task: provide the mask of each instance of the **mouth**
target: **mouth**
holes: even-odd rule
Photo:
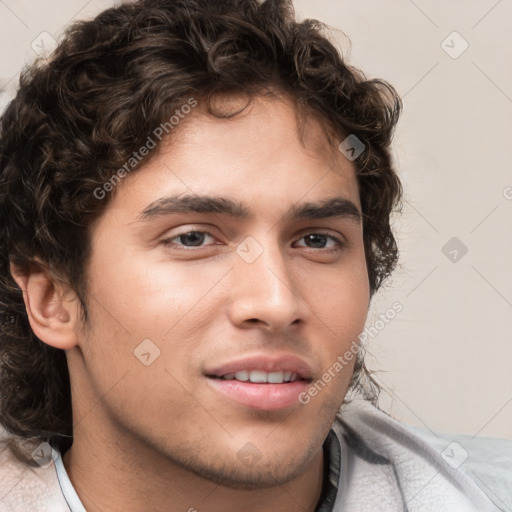
[[[233,361],[205,372],[208,382],[214,389],[229,399],[249,408],[272,411],[289,408],[299,404],[299,395],[306,390],[312,381],[312,373],[310,367],[302,360],[293,356],[288,356],[277,358],[271,358],[263,356],[254,356],[243,360]]]
[[[224,380],[235,380],[241,382],[249,382],[257,384],[261,384],[265,383],[272,384],[279,384],[293,382],[300,380],[308,380],[301,377],[297,372],[287,371],[283,371],[267,372],[259,370],[242,370],[236,372],[228,373],[221,376],[209,375],[207,376],[211,378],[216,378]]]

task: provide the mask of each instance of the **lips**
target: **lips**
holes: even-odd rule
[[[274,374],[280,372],[284,374],[296,374],[296,380],[311,380],[312,376],[312,371],[309,365],[299,357],[291,355],[275,356],[254,355],[230,361],[224,364],[205,370],[205,375],[214,378],[220,378],[241,372],[246,372],[250,375],[253,372],[264,372],[267,374]]]
[[[313,373],[311,367],[303,360],[295,356],[287,355],[276,357],[255,355],[231,361],[209,369],[204,372],[211,387],[229,399],[249,408],[272,411],[278,410],[295,406],[299,404],[299,395],[306,390],[312,380]]]

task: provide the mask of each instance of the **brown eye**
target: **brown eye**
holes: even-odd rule
[[[195,246],[202,245],[205,238],[205,234],[201,232],[196,231],[192,231],[185,234],[180,235],[176,238],[184,245],[188,245]]]
[[[300,240],[304,240],[306,243],[306,247],[314,249],[324,249],[332,251],[333,250],[335,251],[340,249],[345,244],[339,239],[331,235],[320,233],[310,233],[303,236]],[[333,240],[334,244],[327,246],[328,242]]]
[[[306,243],[311,244],[310,247],[319,248],[324,248],[324,247],[327,242],[328,237],[326,235],[318,234],[309,234],[311,235],[306,235],[304,238],[306,242]]]

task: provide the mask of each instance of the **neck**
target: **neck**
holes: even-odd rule
[[[321,494],[323,479],[323,454],[322,449],[312,457],[311,462],[301,474],[285,484],[263,489],[235,489],[205,479],[179,466],[127,434],[112,438],[104,430],[92,439],[84,434],[82,424],[76,433],[73,445],[63,456],[63,461],[69,477],[82,503],[88,512],[106,512],[121,510],[128,512],[144,510],[154,512],[204,512],[237,512],[242,508],[247,512],[274,510],[313,512]]]

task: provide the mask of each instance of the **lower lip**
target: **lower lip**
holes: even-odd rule
[[[299,395],[306,390],[309,385],[307,381],[301,380],[279,384],[243,382],[235,380],[227,380],[219,378],[208,378],[209,383],[217,390],[226,396],[243,405],[262,410],[277,410],[287,408],[299,403]]]

